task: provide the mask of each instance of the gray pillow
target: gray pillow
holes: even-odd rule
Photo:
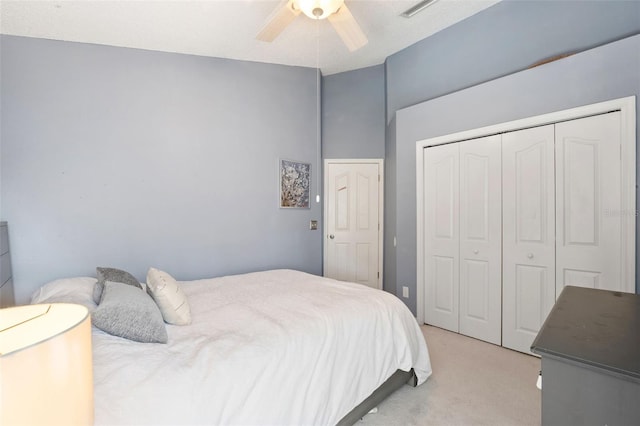
[[[105,281],[109,281],[123,283],[142,289],[142,287],[135,277],[134,277],[129,273],[120,269],[98,267],[96,268],[97,274],[97,281],[94,287],[93,296],[94,302],[99,305]]]
[[[93,324],[98,328],[110,334],[132,340],[145,343],[166,343],[168,338],[164,321],[161,312],[150,296],[140,288],[117,282],[105,281],[101,302],[91,315]]]

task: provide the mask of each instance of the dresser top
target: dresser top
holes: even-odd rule
[[[640,380],[640,295],[572,286],[566,286],[557,301],[539,332],[531,347],[533,352],[543,356],[546,354],[583,363],[635,378]]]

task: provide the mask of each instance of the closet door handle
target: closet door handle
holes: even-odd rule
[[[533,253],[528,253],[527,256],[530,260],[531,259],[534,257]]]
[[[479,252],[479,250],[478,249],[474,249],[473,252],[474,254],[478,254]]]
[[[332,234],[330,235],[329,236],[330,239],[334,239],[336,237]]]

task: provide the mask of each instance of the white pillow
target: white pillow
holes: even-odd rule
[[[73,303],[80,304],[86,307],[91,311],[97,306],[93,299],[93,290],[96,282],[96,278],[86,277],[77,277],[73,278],[68,278],[60,279],[47,283],[33,293],[31,300],[31,304],[48,303]]]
[[[190,308],[186,296],[181,289],[176,280],[167,273],[154,268],[150,268],[147,275],[147,291],[153,298],[160,309],[165,322],[176,325],[187,325],[191,323],[191,317]]]

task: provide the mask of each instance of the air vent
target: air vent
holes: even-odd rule
[[[437,1],[438,0],[423,0],[413,6],[402,13],[399,15],[406,18],[410,18],[412,17]]]

